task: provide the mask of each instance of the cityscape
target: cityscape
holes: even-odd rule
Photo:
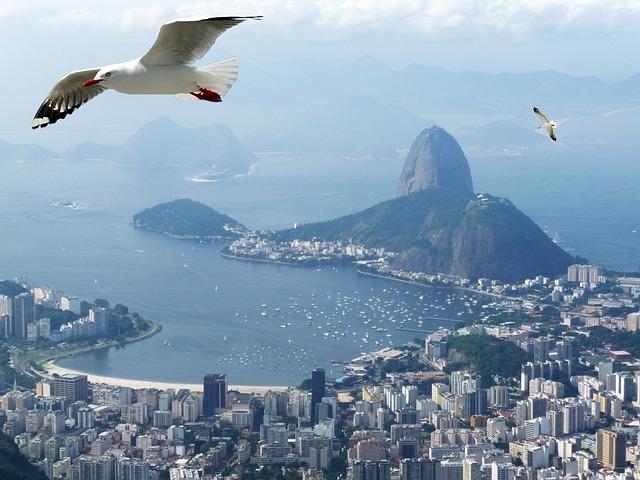
[[[369,352],[342,365],[343,375],[330,379],[322,368],[313,369],[302,385],[241,391],[231,388],[225,372],[208,373],[199,388],[139,388],[89,381],[87,375],[49,373],[38,364],[12,361],[2,377],[2,432],[15,440],[18,450],[51,479],[270,478],[424,479],[491,478],[603,478],[637,475],[640,430],[635,411],[640,401],[640,376],[637,372],[640,324],[640,277],[606,275],[602,267],[575,264],[558,278],[535,278],[516,285],[487,281],[452,280],[448,288],[464,288],[510,299],[508,308],[475,322],[462,322],[456,329],[440,329],[408,343]],[[4,341],[15,360],[21,351],[56,350],[59,346],[92,343],[95,349],[115,335],[113,322],[119,321],[124,306],[111,307],[105,299],[90,304],[52,289],[4,281],[0,298]],[[46,311],[52,316],[88,313],[53,330],[50,317],[37,318]],[[430,282],[427,278],[396,271],[388,272],[395,281]]]
[[[640,0],[354,0],[164,0],[160,2],[0,0],[0,55],[4,113],[0,120],[0,480],[640,480],[640,136],[640,71],[632,55],[640,43]]]

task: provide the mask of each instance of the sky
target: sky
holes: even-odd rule
[[[264,15],[261,24],[246,23],[227,32],[205,59],[205,63],[234,55],[241,64],[285,66],[290,59],[309,59],[325,64],[347,64],[364,55],[372,55],[395,68],[417,63],[454,69],[490,72],[527,72],[551,69],[578,75],[593,75],[608,81],[620,80],[640,72],[640,68],[628,58],[640,43],[640,0],[240,0],[137,2],[119,0],[101,1],[51,0],[46,2],[31,0],[0,0],[0,62],[13,68],[3,68],[0,78],[6,115],[0,119],[0,141],[12,137],[29,140],[26,130],[37,107],[54,83],[68,71],[128,60],[142,55],[151,45],[161,22],[178,17],[233,15]]]

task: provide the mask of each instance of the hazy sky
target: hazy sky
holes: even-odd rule
[[[417,63],[446,67],[457,70],[475,70],[489,72],[523,72],[551,69],[582,75],[594,75],[607,80],[623,79],[640,71],[633,61],[640,37],[637,26],[640,21],[640,0],[223,0],[192,2],[135,2],[121,0],[99,1],[86,0],[0,1],[0,59],[3,64],[1,79],[5,116],[0,121],[0,140],[7,140],[28,126],[35,110],[55,81],[71,70],[127,60],[142,55],[152,43],[160,23],[176,17],[257,14],[266,16],[262,23],[243,24],[226,33],[206,58],[204,63],[235,54],[241,64],[277,63],[292,58],[312,58],[324,63],[346,63],[366,54],[372,54],[394,67]]]

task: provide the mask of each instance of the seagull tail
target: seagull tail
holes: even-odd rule
[[[216,92],[221,96],[225,95],[235,82],[238,76],[238,65],[234,57],[215,63],[199,67],[196,69],[203,74],[200,81],[202,82],[201,86]]]
[[[200,88],[214,93],[218,96],[216,101],[220,101],[220,97],[224,96],[236,81],[238,74],[238,65],[234,57],[215,63],[202,66],[196,69],[198,73],[197,83]],[[186,101],[202,99],[199,91],[190,93],[182,93],[176,94],[176,98],[180,101]]]

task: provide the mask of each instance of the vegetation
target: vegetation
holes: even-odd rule
[[[46,480],[47,478],[43,472],[29,462],[27,458],[20,453],[16,445],[10,437],[0,432],[0,479],[23,480]]]
[[[6,383],[12,386],[14,382],[20,386],[26,388],[35,388],[35,379],[30,376],[18,373],[14,368],[9,365],[10,358],[10,354],[6,345],[7,344],[0,344],[0,372],[4,374]],[[0,478],[3,478],[0,474]]]
[[[456,351],[464,356],[466,364],[482,377],[482,386],[486,387],[492,385],[492,377],[496,375],[504,377],[518,377],[521,365],[531,360],[529,354],[512,343],[492,336],[475,334],[471,335],[459,336],[454,339],[453,347]]]
[[[0,282],[0,295],[6,295],[4,296],[14,297],[18,295],[27,291],[23,286],[17,283],[12,281],[5,280]]]
[[[400,360],[398,359],[391,359],[381,364],[381,370],[380,368],[382,374],[392,373],[396,373],[413,372],[422,371],[426,370],[426,366],[421,362],[414,357],[410,355],[408,358]]]
[[[201,203],[187,199],[180,199],[157,205],[134,215],[133,222],[136,227],[185,238],[211,238],[215,237],[232,238],[237,235],[223,228],[226,225],[236,228],[242,228],[242,225],[233,219],[216,211]]]
[[[398,251],[419,245],[423,247],[429,243],[427,238],[432,232],[450,229],[460,223],[464,214],[464,208],[469,200],[469,196],[442,188],[433,188],[410,195],[383,202],[359,213],[345,216],[334,220],[304,225],[295,229],[284,230],[273,234],[276,240],[283,241],[317,238],[329,240],[350,240],[372,247],[382,247],[394,251]]]
[[[57,309],[42,305],[36,304],[36,319],[49,318],[51,323],[51,330],[57,330],[62,325],[76,320],[81,317],[74,312]]]
[[[591,349],[605,346],[615,350],[625,350],[635,357],[640,356],[640,331],[631,332],[623,331],[614,331],[604,327],[597,326],[588,329],[589,336],[579,335],[576,336],[577,347],[581,349]]]
[[[277,241],[306,240],[353,241],[371,248],[381,247],[399,254],[393,260],[393,265],[404,270],[450,273],[474,279],[482,277],[499,279],[505,281],[518,280],[539,274],[552,275],[565,270],[575,259],[558,246],[528,217],[507,200],[486,195],[482,201],[468,194],[441,187],[433,187],[415,193],[380,203],[364,211],[330,221],[309,224],[273,233],[272,237]]]

